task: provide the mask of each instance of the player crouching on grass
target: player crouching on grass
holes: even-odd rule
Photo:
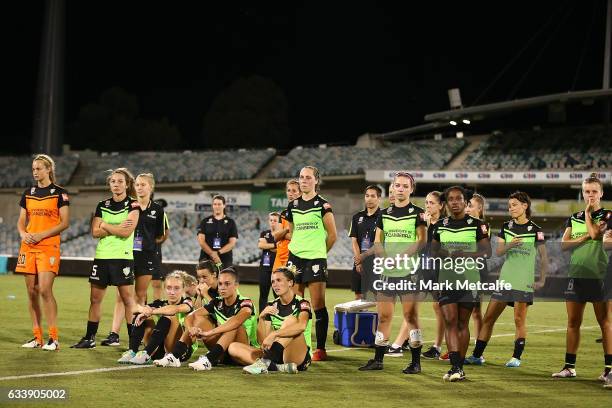
[[[116,362],[124,364],[151,364],[152,356],[164,354],[164,349],[171,350],[183,331],[181,320],[184,320],[184,316],[193,310],[192,300],[185,292],[186,284],[185,273],[181,271],[174,271],[165,278],[164,285],[167,300],[156,300],[152,303],[147,305],[137,305],[135,310],[138,314],[134,317],[132,329],[130,336],[129,349]],[[153,331],[143,351],[137,351],[145,335],[145,328],[153,327]],[[189,287],[194,287],[195,280],[189,283]],[[157,323],[150,317],[158,316]]]
[[[243,368],[245,373],[254,374],[265,374],[269,372],[283,372],[295,374],[299,371],[305,371],[311,363],[311,337],[312,315],[310,302],[295,294],[293,288],[295,281],[295,274],[290,268],[280,267],[273,272],[271,278],[271,285],[277,297],[274,301],[268,303],[259,316],[257,335],[262,347],[257,348],[241,343],[235,342],[230,345],[228,351],[233,360],[247,366]]]
[[[172,352],[167,354],[161,359],[153,361],[155,365],[166,367],[180,367],[180,362],[189,359],[189,347],[196,338],[203,341],[209,350],[207,354],[203,355],[195,362],[189,364],[195,371],[210,370],[221,361],[230,344],[236,342],[258,347],[256,333],[257,329],[255,308],[252,300],[242,296],[237,292],[239,281],[237,273],[233,268],[227,268],[219,272],[218,285],[219,296],[203,307],[193,312],[186,321],[186,325],[189,329],[176,344]],[[226,357],[225,362],[231,363],[231,359]]]

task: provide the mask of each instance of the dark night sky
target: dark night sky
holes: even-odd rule
[[[469,106],[538,30],[542,30],[525,52],[479,103],[558,92],[601,87],[605,0],[583,1],[513,2],[429,2],[425,5],[399,2],[357,4],[341,2],[290,2],[245,6],[201,1],[196,9],[192,2],[67,2],[66,20],[65,123],[76,120],[81,105],[96,101],[103,90],[117,85],[138,96],[143,117],[152,118],[168,117],[188,142],[201,138],[203,117],[217,94],[237,78],[256,74],[273,80],[282,88],[289,102],[289,125],[293,136],[290,143],[353,142],[360,133],[387,131],[422,124],[424,114],[448,109],[447,88],[460,87],[464,104]],[[10,101],[10,110],[5,110],[3,139],[15,140],[4,144],[8,150],[27,150],[31,129],[44,5],[42,1],[18,5],[4,26],[6,46],[5,102]],[[530,72],[516,92],[512,90],[526,72]],[[584,58],[575,85],[574,80],[582,54]]]

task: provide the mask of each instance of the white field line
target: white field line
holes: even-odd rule
[[[63,376],[78,375],[94,373],[128,370],[155,367],[152,365],[144,365],[142,366],[127,366],[93,369],[87,370],[73,371],[50,373],[15,376],[0,377],[0,381],[18,380],[32,378],[39,378],[59,376]],[[530,332],[529,335],[565,331],[566,327],[561,328],[557,328]],[[340,348],[338,349],[330,349],[326,352],[342,352],[354,350],[358,350],[360,348]],[[492,338],[515,336],[514,333],[506,333],[502,334],[493,335]],[[599,328],[599,326],[587,326],[580,329],[589,330]],[[429,341],[425,341],[426,344],[433,343],[433,340]]]
[[[528,335],[556,332],[566,331],[568,329],[565,327],[561,328],[557,327],[557,328],[543,330],[533,331],[528,332]],[[335,349],[331,349],[327,350],[328,353],[333,352],[342,352],[360,349],[356,347],[351,348],[349,347],[345,347],[343,348]],[[493,338],[506,337],[514,336],[516,333],[504,333],[490,336]],[[599,329],[599,326],[586,326],[581,328],[581,330],[586,330]],[[435,342],[432,340],[422,342],[425,344],[429,344]],[[363,347],[363,349],[369,349],[369,347]],[[474,340],[473,336],[470,340]]]

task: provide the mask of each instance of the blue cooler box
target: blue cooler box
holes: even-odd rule
[[[375,337],[378,321],[377,313],[364,311],[354,312],[335,311],[334,316],[334,325],[336,329],[333,335],[334,343],[348,347],[370,347],[374,345]]]

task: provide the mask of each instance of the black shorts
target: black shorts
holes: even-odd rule
[[[302,363],[300,363],[297,367],[298,371],[306,371],[309,366],[310,366],[311,362],[310,347],[307,347],[307,349],[305,357]]]
[[[307,284],[311,282],[327,282],[328,278],[327,260],[323,258],[317,259],[303,259],[296,256],[289,252],[287,266],[295,265],[297,272],[295,283]]]
[[[604,281],[599,279],[568,278],[566,287],[564,294],[567,301],[582,303],[591,302],[600,302],[604,301]]]
[[[528,305],[532,305],[534,296],[533,292],[528,292],[516,290],[503,290],[505,291],[493,292],[491,294],[491,300],[495,300],[501,302],[506,302],[508,306],[514,307],[514,302],[527,303]]]
[[[158,256],[155,252],[139,251],[133,251],[134,261],[134,272],[136,277],[147,275],[152,275],[153,279],[161,279],[161,264]]]
[[[96,285],[104,287],[109,286],[117,286],[132,285],[134,282],[134,266],[132,260],[114,259],[94,259],[89,278],[89,282]]]
[[[460,290],[444,290],[439,292],[438,299],[437,299],[440,306],[443,306],[449,304],[457,304],[463,308],[472,309],[480,305],[480,295],[478,291]]]

